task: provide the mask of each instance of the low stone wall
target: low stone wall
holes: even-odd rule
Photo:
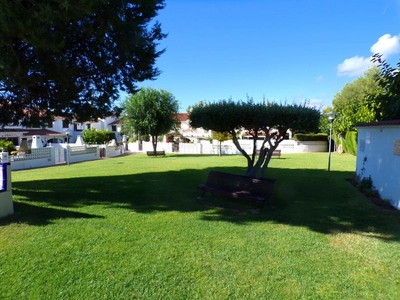
[[[11,166],[11,170],[18,170],[36,168],[42,167],[51,166],[55,165],[55,149],[51,147],[47,147],[45,148],[34,148],[30,150],[30,153],[19,153],[18,155],[14,155],[10,156]]]

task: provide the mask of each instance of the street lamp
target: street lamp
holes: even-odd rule
[[[329,143],[329,147],[328,152],[329,150],[328,163],[328,171],[330,171],[331,153],[331,149],[332,131],[332,126],[336,113],[334,111],[330,111],[330,112],[326,114],[328,116],[328,120],[330,124],[330,128]]]
[[[67,139],[67,148],[66,146],[67,150],[67,164],[69,167],[70,163],[69,147],[69,143],[70,131],[67,129],[65,132]]]

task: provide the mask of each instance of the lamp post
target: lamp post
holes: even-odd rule
[[[330,171],[331,155],[331,149],[332,131],[332,126],[334,118],[336,113],[333,111],[329,111],[331,112],[327,113],[329,124],[330,122],[330,127],[329,142],[329,146],[328,153],[329,151],[328,160],[328,171]]]
[[[66,158],[67,162],[68,167],[70,164],[69,149],[69,143],[70,131],[67,129],[65,132],[67,139],[67,160]]]

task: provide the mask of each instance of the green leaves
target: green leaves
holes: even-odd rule
[[[305,104],[300,104],[284,105],[271,102],[254,103],[253,101],[249,101],[245,102],[241,101],[235,102],[230,99],[212,103],[203,103],[197,104],[191,108],[190,115],[191,127],[200,127],[217,131],[229,131],[242,129],[249,130],[262,130],[267,131],[271,128],[283,128],[309,132],[317,130],[320,113],[317,109],[309,107]]]
[[[123,129],[126,133],[133,129],[137,135],[149,135],[157,137],[157,136],[168,133],[172,129],[174,128],[176,121],[175,116],[177,115],[179,108],[178,102],[172,94],[164,90],[159,90],[151,88],[141,88],[138,93],[129,96],[123,104],[124,113],[123,122],[124,122]]]
[[[86,130],[82,131],[82,137],[86,144],[93,144],[98,145],[107,143],[113,139],[115,139],[115,133],[111,131],[103,130],[98,130],[94,128],[93,128]]]
[[[332,102],[333,106],[333,110],[337,113],[333,126],[334,131],[344,135],[348,131],[354,130],[354,125],[358,123],[367,122],[378,121],[382,119],[382,110],[381,112],[382,102],[381,98],[385,93],[384,89],[377,80],[380,76],[380,69],[377,67],[373,67],[363,74],[364,75],[351,82],[346,84],[340,92],[336,94]]]
[[[256,176],[261,167],[263,170],[259,176],[262,177],[270,159],[273,151],[284,138],[288,129],[293,131],[312,132],[316,131],[319,125],[320,113],[316,108],[309,107],[306,102],[302,104],[283,105],[272,102],[266,102],[256,103],[250,98],[246,101],[241,101],[235,102],[230,99],[211,103],[200,102],[190,108],[189,117],[191,126],[197,128],[201,127],[208,130],[223,132],[230,132],[234,143],[240,152],[244,155],[247,160],[247,175]],[[240,145],[237,140],[236,135],[236,131],[246,131],[253,135],[253,151],[250,156]],[[256,163],[256,147],[258,136],[265,138],[262,142],[262,148],[265,146],[270,150],[261,152]]]
[[[377,82],[383,91],[383,92],[376,96],[377,100],[374,106],[372,107],[376,113],[379,117],[379,120],[391,120],[400,119],[400,75],[399,77],[400,69],[400,61],[397,65],[397,69],[393,68],[384,60],[380,54],[375,54],[373,57],[373,61],[380,64],[381,71],[377,78]]]
[[[167,36],[162,33],[160,24],[152,20],[164,6],[164,0],[151,0],[147,1],[135,0],[102,0],[62,1],[51,0],[47,1],[3,1],[0,7],[0,106],[2,110],[0,117],[0,125],[13,124],[36,125],[47,124],[55,115],[85,121],[108,115],[117,110],[114,104],[120,89],[133,94],[136,90],[135,82],[156,78],[160,72],[154,67],[156,59],[165,51],[157,49],[158,42]]]

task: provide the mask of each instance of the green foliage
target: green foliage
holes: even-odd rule
[[[290,129],[297,131],[313,132],[317,130],[319,122],[320,113],[317,109],[309,107],[307,103],[301,104],[284,105],[273,102],[266,102],[256,103],[251,99],[235,102],[230,99],[212,103],[200,102],[191,108],[190,113],[190,117],[191,126],[195,128],[202,127],[209,130],[213,130],[222,132],[227,131],[238,130],[244,128],[251,131],[258,130],[268,131],[268,128],[285,129]]]
[[[380,54],[375,54],[373,57],[373,61],[378,63],[381,69],[381,73],[377,76],[379,87],[385,91],[377,96],[377,103],[373,107],[377,116],[379,116],[379,120],[393,120],[400,119],[400,61],[397,65],[397,68],[393,68],[384,60]]]
[[[326,133],[328,136],[330,132],[330,123],[328,119],[327,114],[328,113],[334,110],[334,109],[330,107],[326,107],[323,111],[321,116],[318,128],[320,133]]]
[[[343,150],[347,153],[351,154],[352,155],[356,155],[357,153],[357,134],[359,134],[355,131],[347,131],[345,137],[342,141],[343,146]]]
[[[327,141],[328,139],[328,135],[324,133],[319,133],[317,134],[296,134],[294,135],[294,139],[298,141]]]
[[[15,145],[10,141],[2,139],[0,139],[0,153],[4,147],[5,151],[11,154],[11,152],[16,150]]]
[[[222,152],[222,142],[223,142],[232,138],[232,134],[229,132],[225,132],[213,131],[212,134],[213,139],[217,140],[219,143],[219,156],[221,156]]]
[[[232,134],[229,132],[225,132],[213,131],[212,134],[212,138],[220,142],[226,141],[231,139],[232,138]]]
[[[2,112],[0,116],[0,125],[14,124],[31,125],[45,125],[57,115],[84,121],[106,116],[119,109],[113,105],[118,98],[120,89],[132,93],[136,91],[135,82],[156,78],[160,73],[154,66],[157,59],[165,50],[157,51],[157,45],[166,35],[161,32],[161,25],[154,20],[159,10],[164,8],[164,0],[100,0],[60,1],[56,0],[40,1],[1,1],[0,11],[0,105]]]
[[[234,143],[238,150],[243,154],[247,161],[247,170],[246,175],[256,177],[263,177],[273,152],[284,138],[288,129],[290,129],[294,132],[316,132],[318,127],[320,118],[320,112],[315,108],[309,107],[307,102],[300,104],[285,105],[272,102],[267,102],[255,103],[250,97],[245,101],[241,101],[235,102],[230,99],[212,103],[200,102],[189,109],[189,117],[192,127],[197,128],[201,127],[208,130],[223,132],[230,132]],[[253,152],[249,155],[240,145],[237,140],[236,132],[243,129],[247,131],[253,136]],[[263,149],[258,157],[256,162],[256,144],[261,132],[263,132],[264,139],[260,148]]]
[[[115,139],[115,133],[111,131],[103,130],[98,130],[94,128],[93,128],[86,130],[82,131],[82,137],[85,143],[88,144],[93,144],[98,145],[102,144],[107,143],[113,139]]]
[[[376,197],[380,195],[373,184],[373,182],[371,176],[369,176],[367,177],[361,178],[357,183],[357,188],[365,195],[369,197]]]
[[[333,131],[344,135],[348,131],[354,130],[354,125],[363,122],[370,122],[380,120],[374,108],[378,105],[377,102],[379,97],[385,91],[378,83],[376,79],[379,74],[380,70],[378,67],[373,67],[364,73],[364,75],[349,83],[346,83],[340,92],[335,94],[333,101],[332,99],[333,109],[337,114],[333,123]]]
[[[152,139],[154,151],[156,151],[157,141],[158,136],[168,133],[170,130],[175,129],[176,122],[176,118],[179,108],[178,102],[172,94],[165,90],[159,90],[151,88],[141,88],[138,93],[129,96],[125,101],[123,105],[124,112],[123,119],[123,131],[131,129],[138,135],[150,135]]]

